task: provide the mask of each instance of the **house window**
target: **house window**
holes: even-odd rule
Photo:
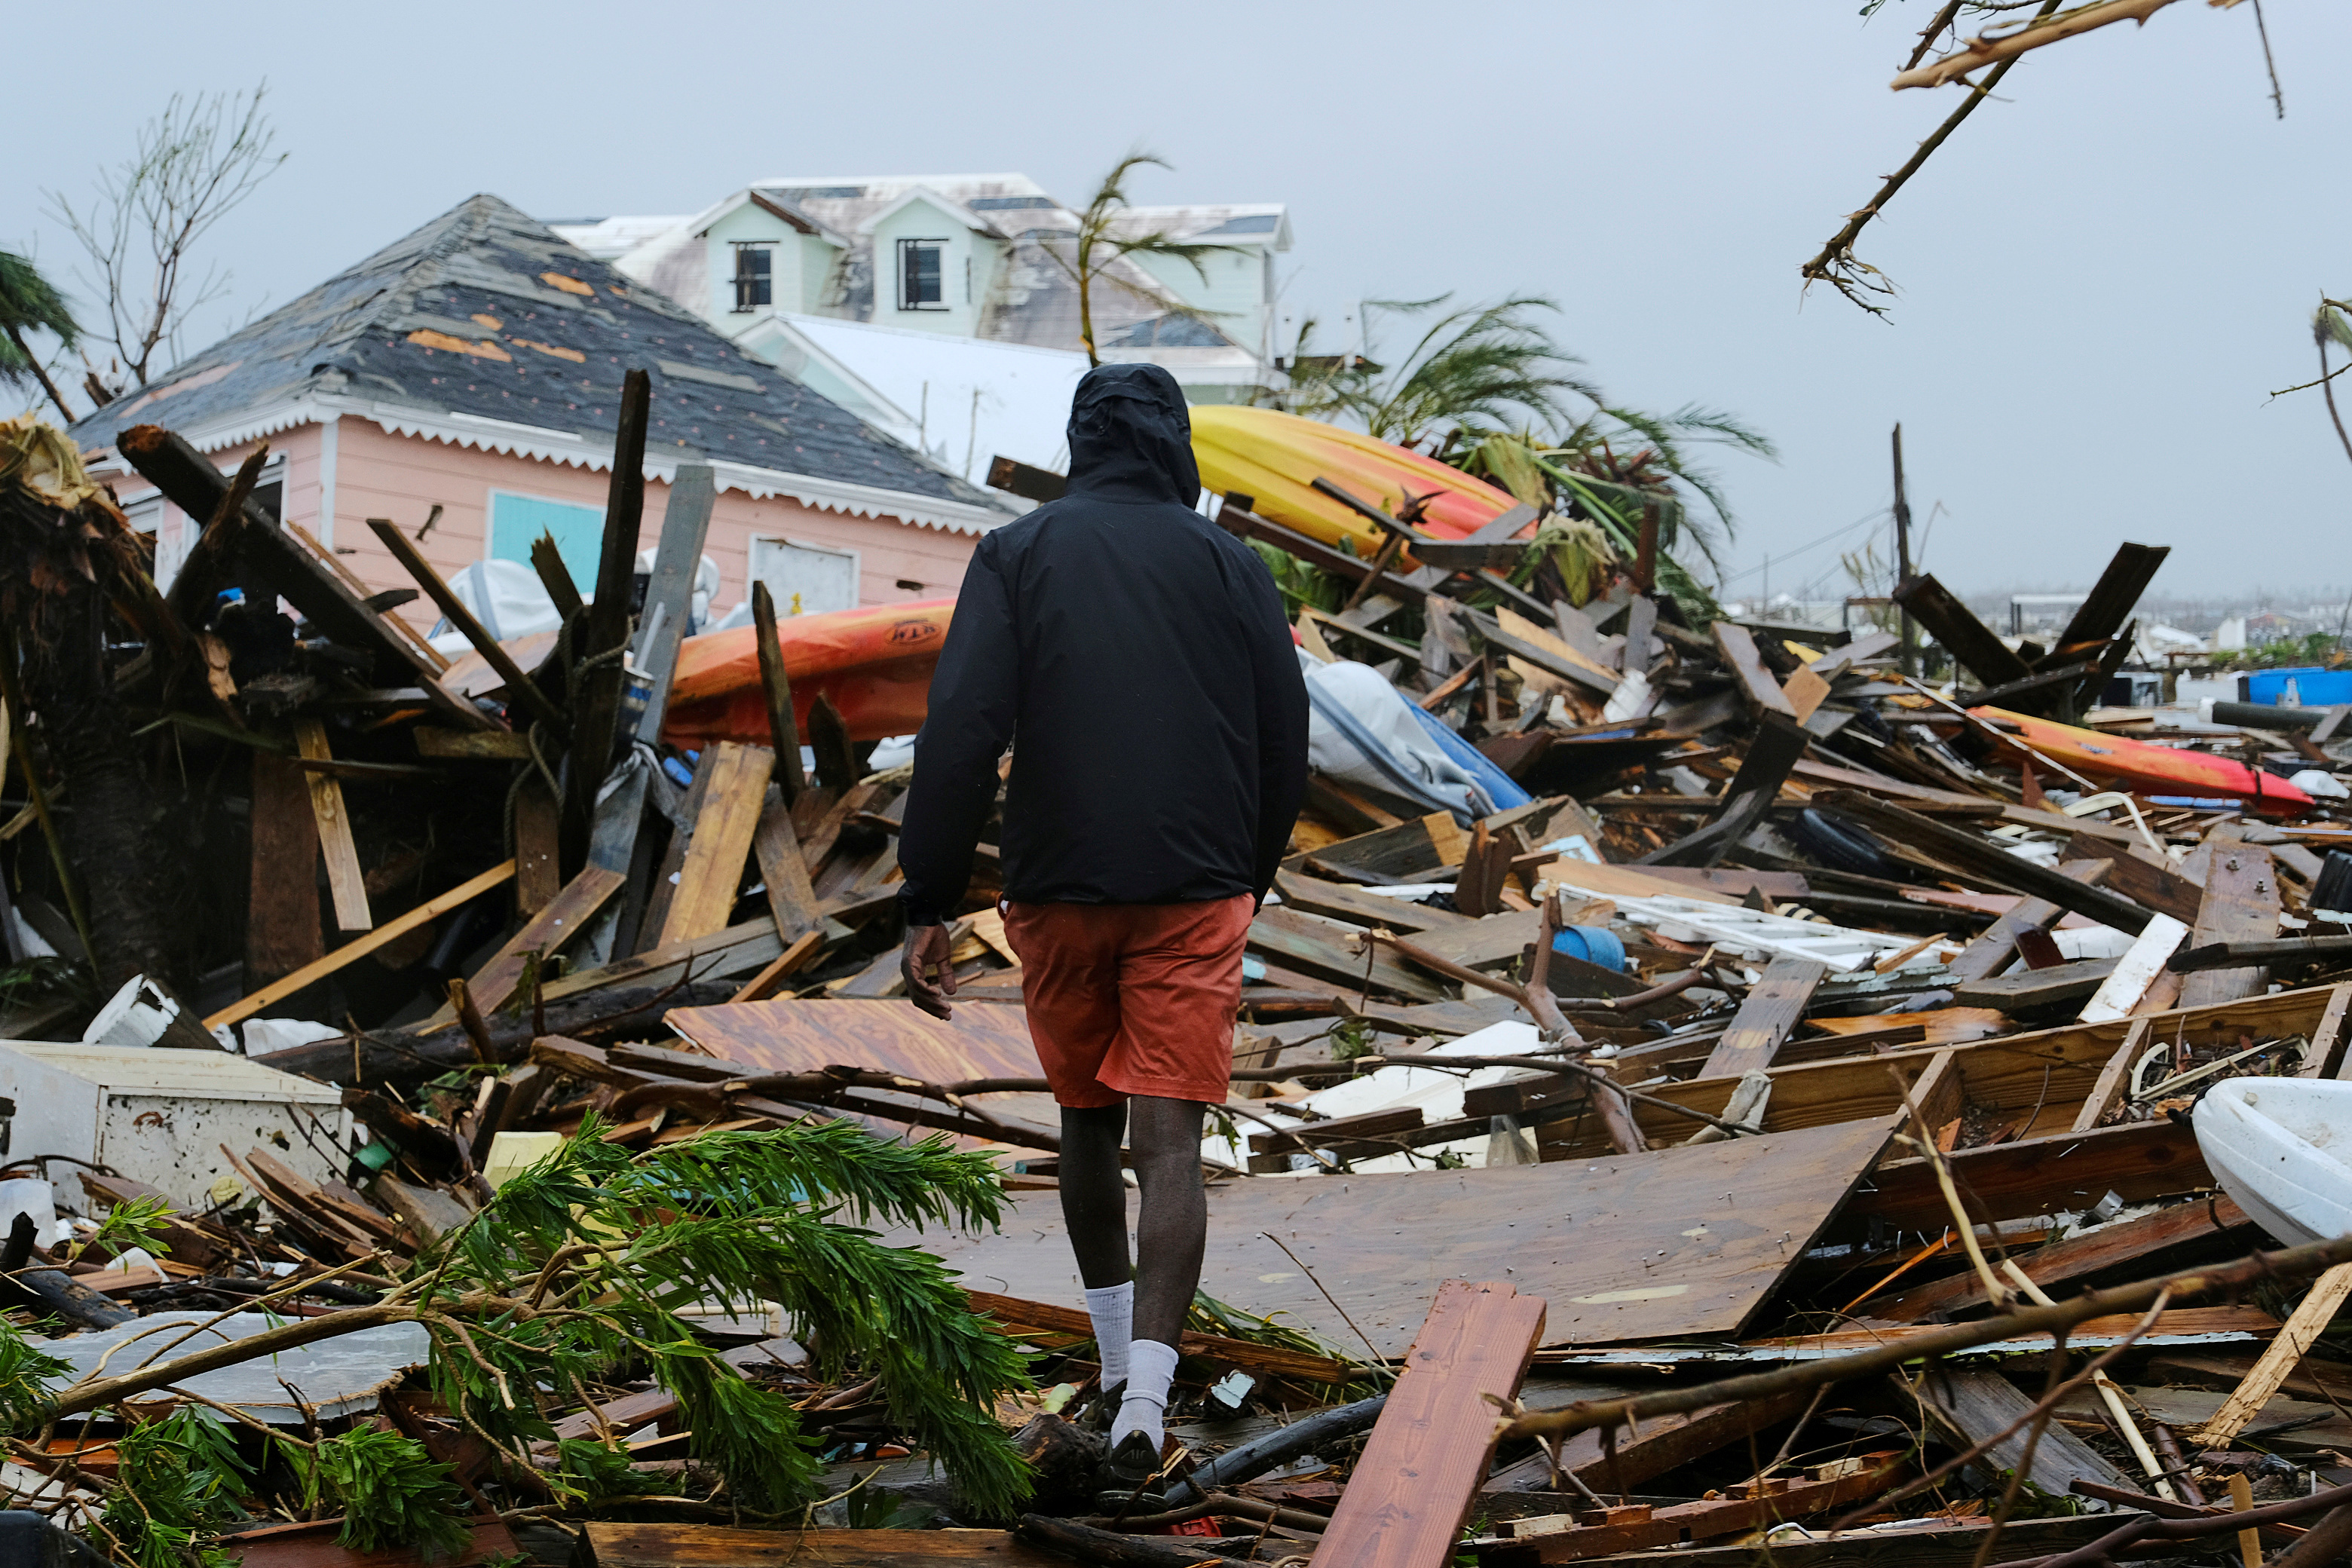
[[[745,312],[772,304],[772,251],[770,247],[739,244],[735,247],[734,311]]]
[[[906,239],[898,241],[900,296],[900,310],[908,310],[946,309],[942,273],[945,241]]]
[[[750,579],[767,584],[780,615],[810,614],[854,608],[859,605],[859,557],[856,552],[799,543],[782,539],[753,537],[750,546]]]
[[[593,594],[601,554],[604,520],[603,508],[494,490],[489,493],[488,559],[530,563],[532,545],[543,533],[551,537],[575,584],[584,595]]]

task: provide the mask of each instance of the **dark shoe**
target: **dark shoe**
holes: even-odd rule
[[[1147,1514],[1164,1510],[1168,1506],[1165,1494],[1153,1484],[1160,1468],[1159,1451],[1143,1432],[1131,1432],[1106,1457],[1097,1471],[1097,1507],[1104,1513]]]
[[[1123,1404],[1127,1382],[1123,1381],[1099,1392],[1097,1395],[1077,1415],[1073,1424],[1082,1430],[1107,1437]]]

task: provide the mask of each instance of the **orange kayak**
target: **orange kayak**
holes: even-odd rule
[[[2116,784],[2141,795],[2234,799],[2263,815],[2294,816],[2313,810],[2317,803],[2290,782],[2215,755],[2172,749],[1985,706],[1972,710],[1974,716],[2014,726],[2025,746],[2100,783]]]
[[[1312,488],[1316,478],[1326,478],[1393,516],[1406,495],[1431,496],[1420,526],[1433,537],[1462,538],[1519,503],[1511,494],[1433,458],[1352,430],[1276,410],[1207,404],[1191,408],[1193,449],[1205,488],[1219,494],[1239,490],[1254,497],[1256,514],[1328,544],[1351,538],[1360,556],[1372,555],[1386,536],[1348,507]]]
[[[926,715],[929,687],[953,610],[952,598],[785,617],[778,622],[778,640],[793,691],[796,721],[805,735],[809,710],[817,695],[825,695],[841,713],[854,740],[869,741],[916,732]],[[756,628],[743,626],[683,641],[663,729],[663,740],[685,750],[720,740],[766,744],[771,734],[760,668]]]

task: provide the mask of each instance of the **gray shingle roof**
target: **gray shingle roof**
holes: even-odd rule
[[[434,414],[465,414],[609,439],[625,371],[643,367],[654,382],[648,456],[693,452],[749,466],[1003,510],[992,497],[735,346],[690,313],[573,247],[498,197],[481,194],[180,365],[141,394],[128,395],[72,426],[84,449],[110,446],[120,430],[145,422],[195,428],[315,394],[345,395]]]

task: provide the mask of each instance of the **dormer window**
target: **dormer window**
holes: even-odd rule
[[[767,245],[739,244],[735,245],[734,308],[735,312],[747,312],[772,304],[772,249]]]
[[[946,310],[943,287],[943,258],[946,241],[935,239],[901,239],[898,245],[899,266],[899,309],[903,310]]]

